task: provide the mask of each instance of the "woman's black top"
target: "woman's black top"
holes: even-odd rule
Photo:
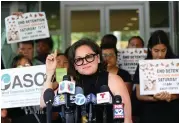
[[[86,96],[91,93],[93,93],[95,95],[98,93],[100,93],[100,87],[103,85],[108,85],[108,77],[109,73],[107,72],[101,72],[88,76],[84,76],[86,75],[81,76],[80,79],[81,84],[80,84],[84,91],[84,95]],[[96,117],[96,123],[102,123],[103,121],[103,112],[104,106],[102,106],[96,105],[95,104],[93,113]],[[105,106],[106,107],[107,117],[107,123],[112,123],[113,121],[112,122],[113,116],[112,105],[109,105]],[[112,94],[111,91],[110,92],[112,97],[114,96]]]
[[[179,123],[179,99],[177,99],[170,102],[162,101],[153,102],[141,101],[142,104],[140,109],[141,111],[140,116],[141,120],[140,118],[141,123]],[[139,79],[139,66],[138,66],[135,73],[133,82],[135,83],[133,84],[137,84],[141,83]]]
[[[117,75],[118,75],[122,78],[124,82],[128,82],[131,83],[132,79],[131,81],[131,76],[128,71],[125,70],[120,68],[121,69],[118,69]]]

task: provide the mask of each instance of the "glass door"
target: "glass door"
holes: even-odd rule
[[[129,5],[124,6],[120,6],[120,5],[118,6],[109,6],[105,8],[106,25],[106,31],[107,33],[111,33],[115,35],[116,36],[118,40],[117,45],[117,49],[122,48],[126,48],[128,44],[128,40],[133,36],[141,36],[144,40],[144,23],[143,10],[142,6],[138,5],[128,6]]]
[[[99,44],[100,43],[100,39],[102,35],[104,35],[105,26],[104,23],[104,14],[101,12],[105,12],[102,10],[104,10],[103,7],[97,6],[85,6],[87,7],[79,6],[67,7],[67,36],[66,38],[68,42],[68,46],[72,45],[75,42],[82,38],[89,38],[95,41]]]
[[[66,17],[65,26],[65,41],[67,46],[69,46],[80,39],[81,38],[85,37],[89,37],[96,41],[99,45],[102,37],[106,34],[111,33],[115,35],[118,39],[117,49],[118,48],[126,48],[128,43],[128,40],[130,37],[139,35],[140,36],[145,40],[147,36],[146,36],[148,29],[146,26],[148,22],[143,18],[146,14],[144,10],[144,4],[142,3],[135,3],[133,6],[133,3],[125,2],[116,2],[112,3],[108,2],[101,2],[93,3],[89,2],[88,4],[86,3],[77,3],[66,5],[65,10],[65,19]]]

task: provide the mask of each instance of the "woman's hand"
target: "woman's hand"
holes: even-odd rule
[[[156,94],[155,93],[154,98],[161,101],[168,101],[168,103],[171,99],[171,94],[170,94],[167,92],[161,92]]]
[[[47,76],[48,74],[53,75],[55,72],[57,64],[57,59],[56,61],[57,54],[57,50],[55,50],[55,52],[51,54],[48,55],[46,59],[46,72]]]
[[[15,15],[20,16],[25,13],[22,12],[13,12],[12,15]]]
[[[7,117],[7,109],[1,109],[1,117],[3,118]]]

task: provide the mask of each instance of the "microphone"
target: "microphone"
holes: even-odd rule
[[[106,109],[106,105],[111,104],[112,104],[112,98],[109,92],[109,87],[106,85],[104,85],[100,87],[100,92],[102,93],[98,93],[97,96],[97,104],[101,104],[104,105],[103,114],[103,123],[107,123],[107,114],[106,116],[107,112]]]
[[[53,106],[56,107],[63,105],[65,105],[66,104],[65,99],[65,98],[64,94],[62,94],[54,96],[54,99]],[[76,104],[75,103],[75,95],[70,95],[70,104]],[[70,106],[71,106],[72,105],[70,105]]]
[[[62,105],[66,104],[65,103],[65,96],[62,94],[54,96],[54,100],[53,105],[55,107]]]
[[[113,112],[113,117],[114,123],[119,123],[124,121],[124,104],[122,103],[122,99],[120,95],[117,95],[115,96],[114,97]]]
[[[92,121],[93,113],[92,115],[93,110],[92,112],[93,108],[93,105],[96,104],[96,97],[93,93],[89,93],[91,94],[87,95],[86,102],[86,104],[89,104],[89,110],[88,119],[89,123],[93,122]]]
[[[52,119],[52,106],[54,99],[54,94],[53,89],[49,88],[47,89],[46,89],[43,96],[44,100],[45,103],[47,107],[46,106],[47,112],[47,123],[51,123]]]
[[[100,87],[100,93],[97,93],[97,104],[112,104],[112,98],[109,92],[109,87],[106,85],[104,85]]]
[[[84,112],[85,109],[82,109],[86,106],[84,105],[86,102],[86,97],[82,94],[84,93],[82,88],[80,87],[76,87],[75,92],[75,103],[77,106],[76,105],[75,116],[75,123],[79,123],[80,122],[79,119],[80,119],[79,114],[79,106],[81,106],[81,108]]]
[[[59,83],[58,95],[59,94],[63,94],[64,96],[65,104],[63,105],[61,105],[61,109],[62,113],[61,116],[64,122],[65,122],[65,119],[67,123],[74,123],[74,117],[73,112],[70,107],[70,94],[75,94],[75,83],[73,82],[71,82],[71,80],[70,76],[66,75],[63,76],[63,81]]]

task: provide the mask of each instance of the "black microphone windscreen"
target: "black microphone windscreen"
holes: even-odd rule
[[[77,86],[75,88],[75,94],[84,94],[83,89],[81,87]]]
[[[106,85],[102,85],[100,88],[100,92],[108,92],[109,91],[109,87]]]
[[[114,98],[114,102],[118,103],[122,103],[122,99],[120,95],[115,95]]]
[[[53,89],[49,88],[47,89],[46,89],[43,95],[44,100],[45,104],[50,103],[48,102],[53,103],[54,99],[54,93]]]
[[[69,75],[64,75],[63,77],[63,81],[66,80],[71,81],[71,79]]]

